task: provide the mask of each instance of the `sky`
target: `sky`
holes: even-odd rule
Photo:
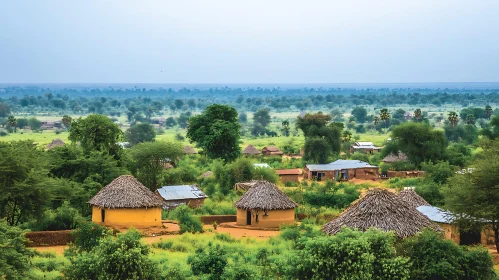
[[[242,1],[232,0],[142,0],[88,0],[82,1],[60,0],[0,0],[0,83],[397,83],[452,82],[499,82],[499,1],[495,0],[392,0],[355,0],[351,1],[337,0],[261,0]]]

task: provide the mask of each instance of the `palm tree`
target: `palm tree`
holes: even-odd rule
[[[377,116],[375,116],[374,119],[374,125],[378,125],[378,124],[380,120],[381,119]]]
[[[283,133],[286,137],[289,136],[290,126],[289,122],[288,120],[284,120],[281,124],[282,124],[282,129]]]
[[[456,112],[452,111],[453,112],[449,112],[448,117],[448,119],[451,125],[451,127],[453,127],[459,122],[459,118]]]
[[[387,123],[390,118],[390,113],[389,113],[387,108],[384,108],[380,110],[380,119],[384,121],[385,123],[385,130],[387,127]]]
[[[417,122],[419,122],[422,117],[422,113],[421,108],[420,110],[419,108],[414,111],[414,116]]]
[[[468,114],[465,121],[467,125],[468,124],[471,125],[475,125],[475,118],[474,114]]]
[[[14,132],[16,132],[17,121],[15,117],[13,116],[9,116],[8,119],[7,124],[9,127],[14,129]]]
[[[485,114],[486,114],[488,119],[490,120],[491,116],[493,112],[492,107],[490,105],[486,105],[485,110]]]

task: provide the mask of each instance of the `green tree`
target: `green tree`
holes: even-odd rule
[[[346,131],[343,131],[342,137],[342,141],[346,143],[346,142],[350,142],[351,141],[352,133],[350,131],[344,130]]]
[[[130,127],[125,133],[125,138],[132,146],[143,142],[154,142],[156,135],[154,128],[151,124],[147,123],[140,123]]]
[[[373,122],[375,126],[379,124],[380,118],[378,116],[374,116],[373,121]]]
[[[422,113],[421,108],[420,110],[419,108],[415,110],[414,113],[414,117],[418,123],[422,118]]]
[[[0,219],[0,276],[3,279],[26,279],[28,270],[29,272],[31,252],[25,248],[26,241],[22,230],[18,228],[9,226],[5,221]]]
[[[245,123],[243,124],[247,123],[247,114],[244,112],[243,112],[239,114],[239,116],[238,121],[241,123]]]
[[[8,116],[11,112],[10,108],[7,103],[3,102],[0,102],[0,118],[4,118]]]
[[[201,115],[195,116],[190,118],[187,132],[187,136],[192,142],[196,142],[197,146],[202,148],[204,152],[210,158],[220,158],[226,161],[232,161],[240,156],[240,148],[239,144],[240,136],[240,125],[237,119],[237,111],[232,107],[225,105],[214,104],[207,107]]]
[[[7,121],[7,125],[9,128],[14,129],[14,133],[16,131],[17,123],[17,121],[15,117],[13,116],[9,116]]]
[[[297,116],[296,126],[297,128],[302,130],[305,136],[305,137],[310,136],[314,136],[316,131],[320,128],[325,127],[331,120],[332,119],[330,115],[324,114],[320,112],[319,113],[313,114],[307,113],[303,118],[299,116],[298,118]]]
[[[177,126],[177,124],[176,120],[172,117],[168,117],[165,122],[166,127],[169,128],[174,127],[176,124]]]
[[[206,274],[208,275],[208,279],[212,280],[216,280],[221,279],[228,261],[227,260],[227,254],[225,249],[220,246],[220,244],[214,245],[210,243],[208,247],[208,253],[203,248],[197,249],[195,253],[188,258],[188,262],[191,266],[192,273],[196,276]]]
[[[465,123],[469,125],[475,125],[475,120],[476,122],[474,114],[467,114],[466,118]]]
[[[42,125],[41,120],[40,122],[37,118],[33,117],[28,120],[28,124],[33,131],[38,130],[40,129]]]
[[[380,110],[379,118],[385,123],[385,130],[387,127],[387,125],[390,118],[390,114],[387,108],[384,108]]]
[[[121,148],[117,143],[122,139],[123,133],[117,125],[110,120],[107,116],[95,114],[91,114],[84,119],[80,118],[72,121],[69,131],[69,138],[73,143],[80,142],[82,148],[88,153],[95,150],[96,151],[106,152],[118,159],[121,152]]]
[[[446,206],[452,211],[460,216],[469,217],[491,221],[492,228],[494,232],[496,247],[499,253],[499,202],[499,179],[497,171],[499,167],[499,141],[485,142],[482,146],[483,152],[477,155],[475,160],[472,165],[474,169],[472,172],[468,172],[464,174],[456,174],[452,177],[448,179],[448,184],[443,190]]]
[[[129,164],[133,175],[141,182],[153,191],[160,187],[161,175],[164,169],[164,164],[168,162],[176,162],[183,154],[183,146],[178,142],[163,142],[159,141],[157,142],[146,142],[135,145],[129,151],[131,160]]]
[[[453,111],[448,113],[448,121],[450,122],[451,126],[452,127],[453,127],[459,122],[459,118],[457,113]]]
[[[355,107],[351,112],[352,116],[355,118],[356,122],[361,123],[362,123],[366,122],[367,116],[367,110],[363,107]]]
[[[490,105],[486,105],[485,108],[485,113],[487,117],[488,120],[489,118],[489,121],[493,113],[492,107]]]
[[[290,125],[288,120],[284,120],[282,123],[282,131],[284,136],[288,137],[289,135],[290,129]]]
[[[187,127],[188,123],[189,116],[187,114],[183,113],[181,113],[177,119],[177,123],[181,129],[182,128],[185,129]]]
[[[270,123],[270,110],[267,108],[263,108],[254,113],[253,118],[254,123],[258,123],[265,127]]]
[[[304,160],[322,164],[327,162],[332,153],[327,141],[324,139],[317,137],[309,137],[305,140],[304,153],[303,159]]]
[[[0,143],[0,194],[0,218],[5,218],[9,225],[15,226],[28,220],[33,217],[39,217],[43,212],[43,210],[51,198],[51,189],[47,187],[49,179],[47,176],[48,171],[47,164],[43,151],[35,146],[32,141],[19,141],[21,142]]]
[[[396,154],[399,150],[407,155],[410,162],[420,166],[422,162],[431,161],[436,162],[445,159],[445,149],[447,146],[447,142],[443,132],[438,130],[434,130],[429,124],[421,123],[407,122],[393,128],[392,133],[392,141],[386,148],[383,153],[387,154],[391,152]]]
[[[64,271],[64,276],[68,279],[108,279],[112,280],[129,279],[160,279],[160,272],[156,263],[149,259],[150,247],[141,241],[140,232],[134,229],[131,229],[124,233],[117,234],[117,238],[107,237],[101,240],[98,246],[88,252],[80,254],[70,255],[69,259],[71,263]]]
[[[176,207],[172,214],[175,219],[179,221],[180,233],[190,232],[191,233],[203,232],[203,226],[201,222],[200,218],[194,215],[194,211],[186,205],[181,205]]]
[[[62,125],[63,123],[64,127],[69,128],[72,121],[72,117],[71,117],[68,115],[64,115],[62,119]]]

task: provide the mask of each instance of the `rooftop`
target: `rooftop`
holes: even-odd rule
[[[166,201],[173,200],[196,199],[209,197],[201,191],[197,186],[193,185],[177,185],[175,186],[163,186],[157,190],[158,194]]]

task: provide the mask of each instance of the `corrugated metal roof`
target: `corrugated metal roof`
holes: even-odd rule
[[[454,220],[453,214],[449,212],[433,206],[420,206],[416,208],[419,212],[426,216],[432,221],[440,223],[445,223],[449,224],[453,222]]]
[[[163,197],[166,201],[171,200],[195,199],[200,198],[204,198],[209,197],[194,185],[179,185],[177,186],[166,186],[162,187],[157,190],[161,197]]]
[[[372,167],[376,168],[378,166],[373,166],[368,163],[357,160],[338,160],[329,164],[310,164],[306,165],[309,170],[312,171],[329,171],[347,169],[363,168],[368,167]]]

